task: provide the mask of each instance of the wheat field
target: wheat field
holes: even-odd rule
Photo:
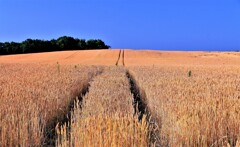
[[[234,146],[239,145],[240,137],[240,68],[235,66],[231,67],[205,66],[200,67],[192,66],[163,66],[161,67],[131,67],[131,72],[141,89],[141,94],[147,103],[149,109],[159,128],[159,136],[162,146],[228,146],[226,145]]]
[[[73,51],[22,55],[0,56],[0,147],[46,146],[69,147],[124,147],[143,147],[153,146],[179,147],[240,147],[240,53],[179,52],[138,51],[128,50],[110,50],[108,51]]]
[[[61,66],[57,64],[53,66],[51,65],[43,66],[36,64],[23,65],[19,64],[2,64],[0,67],[0,107],[0,146],[38,146],[43,145],[47,142],[51,142],[47,136],[52,135],[51,128],[55,129],[55,120],[63,120],[68,111],[68,106],[74,99],[86,86],[91,79],[101,71],[101,68],[97,67],[71,67]]]

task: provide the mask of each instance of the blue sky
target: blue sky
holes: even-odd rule
[[[240,50],[240,0],[0,0],[0,42],[9,41],[22,41],[28,38],[39,39],[50,39],[59,37],[65,35],[71,36],[79,38],[94,39],[98,38],[103,40],[114,48],[152,49],[173,50]]]

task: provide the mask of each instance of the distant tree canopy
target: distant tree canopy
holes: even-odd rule
[[[93,39],[89,40],[81,39],[65,36],[62,37],[58,38],[57,40],[53,39],[49,41],[47,40],[32,39],[28,39],[20,43],[14,42],[0,42],[0,55],[19,54],[28,53],[47,52],[55,51],[72,50],[82,50],[101,49],[108,49],[111,47],[107,45],[101,40],[97,39]]]

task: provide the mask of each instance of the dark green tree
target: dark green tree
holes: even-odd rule
[[[78,44],[78,49],[86,49],[87,47],[86,40],[84,39],[78,39],[78,41],[77,39],[78,43],[77,46]]]
[[[76,49],[77,47],[78,42],[72,37],[64,36],[62,37],[61,37],[57,39],[57,43],[58,47],[62,50],[67,50],[65,49],[69,50],[72,49]]]
[[[93,40],[93,39],[86,41],[85,39],[81,39],[65,36],[58,38],[57,40],[53,39],[49,41],[47,40],[32,39],[28,39],[20,43],[14,42],[9,42],[1,43],[0,41],[0,55],[15,54],[28,53],[47,52],[53,51],[72,50],[76,50],[95,49],[107,49],[111,46],[104,45],[106,44],[101,40],[97,39],[98,40]]]
[[[106,45],[105,44],[102,40],[99,39],[95,40],[91,39],[86,42],[87,46],[87,49],[107,49],[111,47]]]

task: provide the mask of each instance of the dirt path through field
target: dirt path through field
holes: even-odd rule
[[[124,60],[125,56],[125,50],[123,49],[119,51],[118,59],[117,60],[115,65],[118,66],[125,66],[125,58]]]
[[[147,117],[148,122],[150,126],[149,133],[150,131],[150,144],[152,144],[148,146],[150,146],[154,144],[155,147],[160,147],[160,142],[159,131],[156,123],[149,110],[148,112],[148,108],[145,96],[146,95],[144,91],[139,87],[136,80],[135,79],[127,69],[126,74],[127,78],[128,77],[130,85],[130,90],[134,98],[134,106],[135,114],[137,114],[140,122],[145,114]]]
[[[69,138],[69,144],[77,138],[80,144],[77,146],[81,145],[83,146],[90,142],[90,146],[98,142],[105,144],[107,140],[102,140],[102,138],[98,136],[99,132],[97,131],[91,132],[89,135],[89,130],[96,127],[99,128],[100,126],[100,134],[101,134],[109,139],[111,143],[116,144],[121,141],[123,146],[129,146],[134,144],[138,146],[153,146],[154,143],[157,147],[156,140],[157,140],[152,131],[152,125],[150,125],[150,115],[147,110],[147,107],[143,99],[139,88],[135,80],[125,67],[121,66],[112,66],[108,67],[105,67],[102,74],[95,77],[87,88],[87,93],[84,93],[84,97],[81,97],[80,101],[81,107],[80,105],[81,112],[76,116],[70,116],[76,118],[75,122],[81,123],[78,127],[74,126],[66,130],[69,135],[71,133],[73,138]],[[119,129],[123,130],[115,132],[115,131],[111,129],[105,129],[109,126],[104,125],[108,123],[101,124],[101,119],[106,119],[115,121],[117,119],[119,124],[115,126],[117,130]],[[92,120],[97,122],[91,125],[87,125],[84,120],[92,119],[90,118],[97,118],[100,120]],[[80,135],[88,136],[88,135],[96,137],[92,140],[81,140]],[[111,132],[116,133],[115,135],[120,136],[117,138],[107,134],[104,130],[108,130]],[[123,51],[119,51],[120,57],[124,58]],[[64,142],[58,142],[59,145],[64,144]],[[61,133],[58,137],[58,141],[60,136],[65,134],[62,134]],[[79,126],[87,126],[82,128]],[[128,130],[136,130],[132,132]],[[131,125],[124,125],[129,123]],[[150,134],[150,140],[148,139]],[[122,138],[119,140],[118,142],[118,138]]]
[[[74,142],[75,146],[119,146],[148,146],[148,127],[144,118],[143,123],[137,116],[138,114],[136,109],[134,112],[134,107],[137,107],[137,102],[133,103],[134,99],[130,89],[132,87],[126,74],[126,69],[122,66],[111,66],[109,67],[105,67],[102,74],[98,76],[96,76],[90,84],[89,92],[83,97],[82,101],[82,105],[80,109],[80,113],[73,113],[73,122],[71,129],[65,129],[64,124],[62,127],[67,131],[57,131],[62,133],[58,133],[58,145],[61,146],[65,144],[71,144]],[[62,139],[65,136],[70,136],[69,134],[71,134],[70,138],[66,140]],[[74,112],[77,112],[79,109],[75,107]],[[64,135],[64,132],[69,133]],[[83,138],[80,136],[86,136]],[[96,129],[95,131],[92,129]]]
[[[115,65],[118,66],[120,58],[121,58],[121,51],[120,49],[117,60]]]
[[[125,56],[125,50],[123,50],[122,53],[122,63],[124,67],[125,65],[125,58],[124,60]]]
[[[103,69],[102,69],[93,77],[92,77],[86,85],[84,85],[83,89],[77,95],[77,97],[74,97],[70,102],[68,106],[68,110],[66,115],[65,113],[64,116],[60,117],[58,115],[58,118],[53,118],[52,123],[47,125],[44,129],[44,138],[43,143],[42,141],[43,146],[52,147],[56,146],[56,134],[57,134],[56,130],[56,126],[60,126],[66,123],[71,122],[71,111],[73,111],[75,104],[76,99],[78,102],[79,108],[81,108],[83,100],[83,98],[89,91],[90,86],[90,82],[94,80],[95,78],[99,76],[103,73]],[[71,129],[71,126],[68,126],[68,129]],[[63,119],[58,119],[61,118]]]

